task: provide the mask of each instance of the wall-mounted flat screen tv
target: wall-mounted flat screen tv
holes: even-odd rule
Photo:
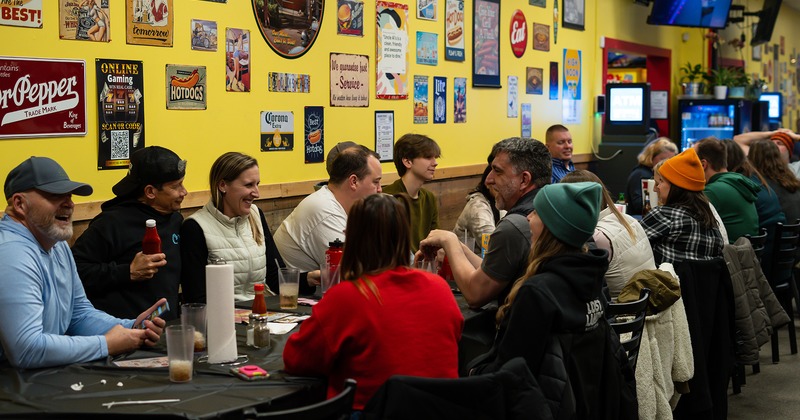
[[[732,0],[654,0],[651,12],[647,20],[647,24],[692,27],[700,27],[721,29],[727,25],[728,15],[731,5]]]
[[[755,33],[750,42],[751,46],[756,46],[770,41],[782,2],[782,0],[764,0],[764,4],[762,10],[758,14],[759,19],[758,20]]]

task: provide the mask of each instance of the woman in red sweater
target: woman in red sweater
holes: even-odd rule
[[[458,374],[458,345],[464,320],[447,283],[439,276],[410,268],[410,243],[408,206],[406,197],[395,198],[386,194],[376,194],[357,201],[350,210],[346,229],[348,238],[340,265],[342,283],[331,288],[313,309],[311,317],[303,322],[299,331],[288,339],[283,355],[286,372],[296,375],[328,377],[328,399],[342,391],[345,379],[352,378],[358,382],[354,408],[360,411],[379,387],[391,376],[396,374],[442,378],[456,378]]]

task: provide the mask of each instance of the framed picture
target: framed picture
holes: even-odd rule
[[[499,36],[500,0],[475,0],[473,6],[473,78],[472,83],[473,87],[488,87],[501,88],[500,75]]]
[[[563,0],[562,27],[579,30],[584,30],[585,22],[585,0]]]
[[[284,58],[291,59],[301,57],[312,47],[316,39],[323,21],[323,16],[325,0],[305,1],[286,1],[278,2],[258,0],[252,0],[252,9],[259,31],[266,42],[274,52]],[[351,11],[349,7],[342,10],[343,17],[349,20]]]

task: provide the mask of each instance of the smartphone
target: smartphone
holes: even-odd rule
[[[152,321],[155,319],[153,318],[159,317],[170,310],[169,305],[167,300],[165,303],[159,306],[144,319]],[[145,328],[144,324],[144,320],[143,320],[139,326],[140,330]]]
[[[231,368],[231,372],[240,378],[244,380],[251,381],[259,380],[268,379],[270,375],[267,371],[258,366],[254,365],[246,365],[244,366]]]

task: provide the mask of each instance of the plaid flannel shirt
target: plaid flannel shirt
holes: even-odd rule
[[[722,257],[722,250],[724,243],[722,236],[718,228],[707,228],[703,226],[684,208],[665,206],[660,206],[647,213],[641,222],[651,244],[654,256],[657,264],[679,262],[685,260],[709,260]]]

